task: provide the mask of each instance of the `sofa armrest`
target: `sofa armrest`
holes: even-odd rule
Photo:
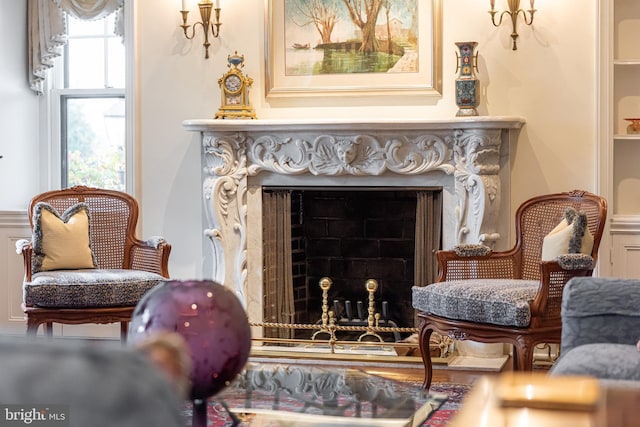
[[[562,335],[561,354],[579,345],[594,343],[636,344],[640,336],[640,280],[630,279],[585,277],[574,277],[564,287],[561,313],[562,317]]]

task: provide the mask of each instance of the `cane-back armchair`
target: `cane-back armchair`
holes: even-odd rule
[[[46,192],[34,197],[29,204],[29,217],[33,234],[31,239],[17,242],[17,251],[23,255],[25,274],[23,284],[23,309],[27,323],[27,335],[36,335],[39,325],[44,324],[47,336],[52,336],[53,324],[120,323],[121,340],[126,341],[128,324],[136,304],[145,292],[169,277],[168,262],[171,246],[159,236],[143,242],[135,237],[139,209],[136,200],[126,193],[82,186],[77,186],[66,189]]]
[[[485,343],[508,343],[513,345],[514,370],[530,371],[533,367],[533,353],[536,345],[542,343],[559,343],[561,336],[561,300],[564,286],[571,277],[592,275],[607,214],[607,201],[593,193],[577,191],[539,196],[524,202],[516,211],[515,246],[508,251],[494,252],[484,245],[460,245],[451,250],[437,251],[439,274],[434,284],[413,287],[412,302],[420,322],[419,342],[425,369],[424,387],[429,388],[432,375],[432,364],[429,349],[429,342],[433,332],[459,340],[467,339]],[[567,235],[564,249],[554,254],[558,250],[557,235]]]

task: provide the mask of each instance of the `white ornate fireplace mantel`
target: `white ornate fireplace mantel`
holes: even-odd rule
[[[508,235],[510,221],[499,221],[509,216],[509,203],[501,204],[501,200],[509,198],[509,146],[524,123],[520,117],[473,117],[444,120],[190,120],[183,122],[184,129],[202,134],[203,199],[206,224],[204,232],[212,244],[211,274],[204,275],[233,289],[244,304],[251,320],[261,320],[262,274],[261,187],[266,186],[290,187],[385,187],[438,188],[443,190],[443,245],[448,248],[458,243],[480,243],[501,246],[500,237]]]

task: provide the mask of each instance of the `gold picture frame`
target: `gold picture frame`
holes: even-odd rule
[[[297,0],[267,0],[266,16],[265,59],[265,93],[267,101],[276,102],[290,99],[311,98],[339,98],[341,103],[348,99],[396,96],[442,97],[442,0],[415,0],[418,7],[417,20],[417,36],[415,58],[409,71],[393,72],[342,72],[319,74],[311,71],[291,72],[292,68],[286,64],[291,63],[302,54],[309,56],[313,54],[322,56],[324,51],[317,52],[319,44],[301,36],[299,42],[294,42],[296,31],[300,34],[301,24],[292,20],[291,16],[285,17],[286,2],[291,2],[291,9]]]

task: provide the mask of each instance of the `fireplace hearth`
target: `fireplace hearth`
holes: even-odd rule
[[[510,190],[509,151],[524,120],[512,117],[476,117],[445,120],[354,120],[293,121],[277,120],[188,120],[183,123],[186,130],[201,133],[202,153],[203,229],[210,253],[205,256],[203,276],[218,281],[234,291],[246,308],[250,321],[264,321],[264,266],[263,194],[270,188],[285,188],[294,191],[306,188],[318,188],[331,192],[349,187],[365,194],[372,189],[384,190],[393,195],[407,188],[416,191],[437,190],[441,196],[441,246],[448,249],[459,243],[483,243],[498,249],[505,249],[509,243],[510,224],[509,205]],[[346,295],[331,298],[356,301],[366,297]],[[309,281],[317,280],[318,272]]]

